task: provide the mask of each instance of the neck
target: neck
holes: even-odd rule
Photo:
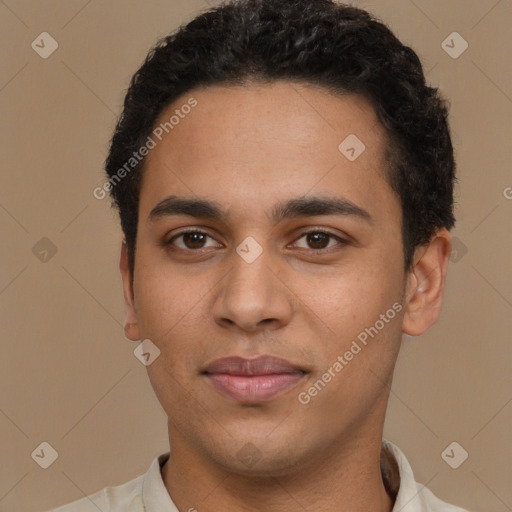
[[[382,477],[380,465],[381,443],[381,431],[368,435],[360,432],[349,440],[341,440],[336,447],[328,446],[323,452],[311,457],[299,468],[292,469],[279,476],[266,476],[234,472],[194,449],[169,423],[171,455],[162,469],[164,483],[177,508],[184,511],[218,512],[228,510],[243,510],[249,512],[290,512],[298,510],[318,509],[327,512],[361,512],[371,510],[377,512],[392,512],[393,500],[386,491]]]

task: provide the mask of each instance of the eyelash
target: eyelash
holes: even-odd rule
[[[190,234],[198,233],[199,234],[205,235],[210,238],[213,239],[209,234],[205,232],[198,229],[189,229],[178,234],[169,239],[168,241],[164,242],[164,246],[173,248],[171,250],[179,250],[187,252],[196,252],[198,253],[204,250],[204,248],[195,249],[191,249],[178,247],[173,247],[173,242],[177,239],[185,235]],[[331,239],[335,239],[338,243],[335,247],[349,244],[347,241],[327,231],[319,229],[315,229],[302,233],[295,241],[299,240],[308,235],[315,234],[322,234],[327,236]],[[302,248],[300,249],[312,251],[316,253],[320,253],[330,251],[333,247],[326,247],[328,248],[316,249],[307,249]]]

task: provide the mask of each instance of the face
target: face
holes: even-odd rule
[[[361,96],[333,96],[321,88],[278,81],[272,84],[194,89],[163,112],[156,125],[169,120],[178,108],[180,120],[158,138],[147,159],[141,189],[135,267],[132,283],[124,248],[121,261],[127,310],[126,333],[131,340],[149,339],[161,353],[147,368],[154,391],[169,417],[170,443],[186,445],[231,471],[243,473],[280,474],[323,459],[341,446],[350,446],[363,436],[380,436],[391,379],[409,303],[420,289],[418,275],[404,273],[400,202],[386,180],[384,156],[385,134],[371,106]],[[180,109],[192,98],[197,102],[193,108]]]

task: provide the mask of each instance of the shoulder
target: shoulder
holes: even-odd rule
[[[145,512],[151,510],[166,510],[170,512],[179,512],[169,495],[162,479],[161,468],[169,456],[169,451],[154,458],[147,472],[123,484],[113,487],[107,487],[95,493],[47,512],[98,512],[99,509],[103,512]]]
[[[419,499],[423,507],[421,510],[424,510],[430,512],[468,512],[467,510],[454,505],[449,504],[443,501],[438,498],[426,487],[416,482],[416,487]]]
[[[142,486],[144,475],[141,475],[121,485],[113,487],[107,487],[95,493],[54,509],[48,512],[98,512],[98,510],[105,512],[143,512],[144,508],[142,498]]]

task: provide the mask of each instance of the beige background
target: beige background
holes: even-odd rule
[[[7,0],[0,2],[1,69],[0,74],[1,144],[0,227],[3,240],[0,269],[0,306],[2,330],[0,416],[0,511],[35,512],[62,504],[109,485],[118,485],[145,471],[155,455],[167,450],[166,419],[148,382],[145,367],[132,355],[136,344],[126,341],[122,332],[123,308],[117,261],[121,235],[115,211],[109,209],[108,199],[96,200],[91,191],[103,182],[102,167],[108,143],[130,77],[155,41],[208,6],[201,0],[59,1]],[[511,373],[512,283],[512,198],[511,156],[512,96],[511,42],[512,0],[390,0],[352,2],[380,16],[404,42],[413,46],[424,63],[430,83],[440,87],[451,102],[451,124],[458,165],[456,248],[450,267],[444,311],[438,324],[422,337],[405,339],[391,397],[384,435],[406,451],[418,479],[442,498],[480,512],[512,511],[512,380]],[[42,31],[48,31],[60,46],[48,59],[42,59],[30,46]],[[440,453],[455,440],[470,454],[457,470],[446,465]],[[58,459],[47,469],[40,468],[30,455],[45,440],[58,452]],[[460,58],[452,59],[440,45],[455,30],[470,44]],[[58,248],[56,254],[33,254],[32,247],[45,236]]]

